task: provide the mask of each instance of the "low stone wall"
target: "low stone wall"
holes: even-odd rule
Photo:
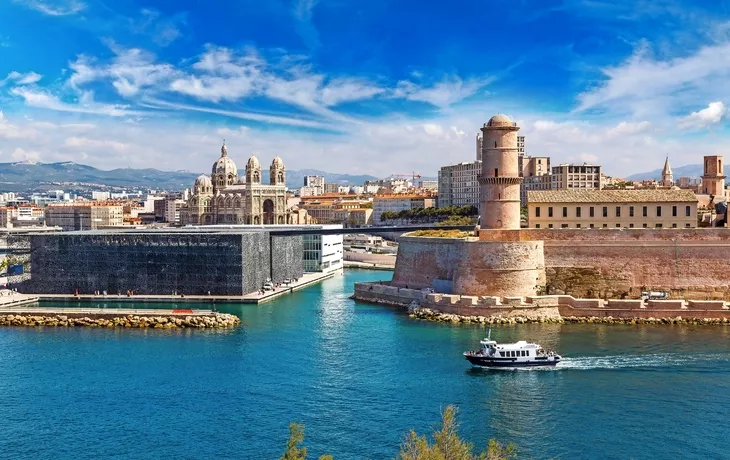
[[[83,326],[87,327],[120,328],[150,328],[165,329],[188,328],[225,328],[234,327],[240,325],[240,320],[237,316],[229,314],[219,314],[208,316],[177,316],[173,317],[161,316],[144,316],[98,317],[66,315],[53,315],[43,316],[28,314],[12,314],[8,315],[0,315],[0,326],[21,326],[76,327]]]
[[[557,321],[561,318],[572,322],[583,322],[588,318],[610,322],[651,321],[666,322],[670,319],[675,322],[700,322],[706,319],[712,323],[730,320],[730,309],[724,301],[651,300],[646,303],[640,300],[603,299],[577,299],[568,295],[534,296],[525,298],[517,297],[469,296],[435,293],[374,283],[356,283],[354,298],[371,302],[408,307],[414,317],[433,319],[437,321],[462,322],[500,323]]]

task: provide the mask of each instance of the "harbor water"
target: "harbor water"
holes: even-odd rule
[[[492,337],[499,341],[532,340],[557,351],[566,358],[556,369],[473,370],[462,356],[463,350],[476,349],[487,332],[481,327],[440,324],[411,319],[399,309],[361,303],[349,299],[354,282],[382,280],[391,273],[354,270],[266,304],[220,307],[223,312],[239,314],[243,325],[236,330],[151,330],[76,328],[1,328],[0,338],[0,457],[13,459],[184,458],[277,459],[284,451],[290,421],[306,424],[305,443],[312,458],[328,452],[338,459],[393,459],[409,428],[425,434],[439,421],[441,411],[448,403],[458,405],[461,434],[481,448],[492,438],[517,444],[522,458],[603,459],[726,458],[727,415],[730,411],[730,328],[724,326],[520,325],[492,329]]]

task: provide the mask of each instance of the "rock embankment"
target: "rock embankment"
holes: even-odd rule
[[[514,324],[547,323],[559,324],[566,323],[597,324],[681,324],[704,325],[730,325],[730,318],[712,318],[678,317],[656,318],[652,317],[644,318],[592,317],[559,317],[548,315],[537,315],[511,316],[495,315],[487,317],[483,316],[468,316],[446,313],[427,308],[411,307],[408,314],[412,318],[438,322],[474,324]]]
[[[0,326],[21,326],[32,327],[37,326],[60,327],[140,328],[176,329],[181,328],[225,328],[234,327],[240,324],[240,320],[237,316],[229,314],[217,314],[209,316],[182,316],[178,317],[162,316],[142,316],[132,315],[116,317],[102,318],[78,317],[74,318],[66,315],[51,315],[47,316],[29,315],[0,315]]]

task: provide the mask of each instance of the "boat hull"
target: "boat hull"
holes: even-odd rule
[[[466,358],[472,365],[482,367],[508,368],[511,367],[548,367],[557,365],[560,361],[560,359],[530,360],[519,361],[515,359],[499,359],[475,356],[468,356],[467,354]]]

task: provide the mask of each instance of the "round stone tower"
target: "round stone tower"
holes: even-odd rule
[[[519,165],[517,139],[518,125],[505,115],[499,114],[492,117],[481,129],[482,133],[482,173],[479,179],[481,185],[480,198],[481,229],[508,230],[520,230],[520,185],[523,180],[519,173]]]

